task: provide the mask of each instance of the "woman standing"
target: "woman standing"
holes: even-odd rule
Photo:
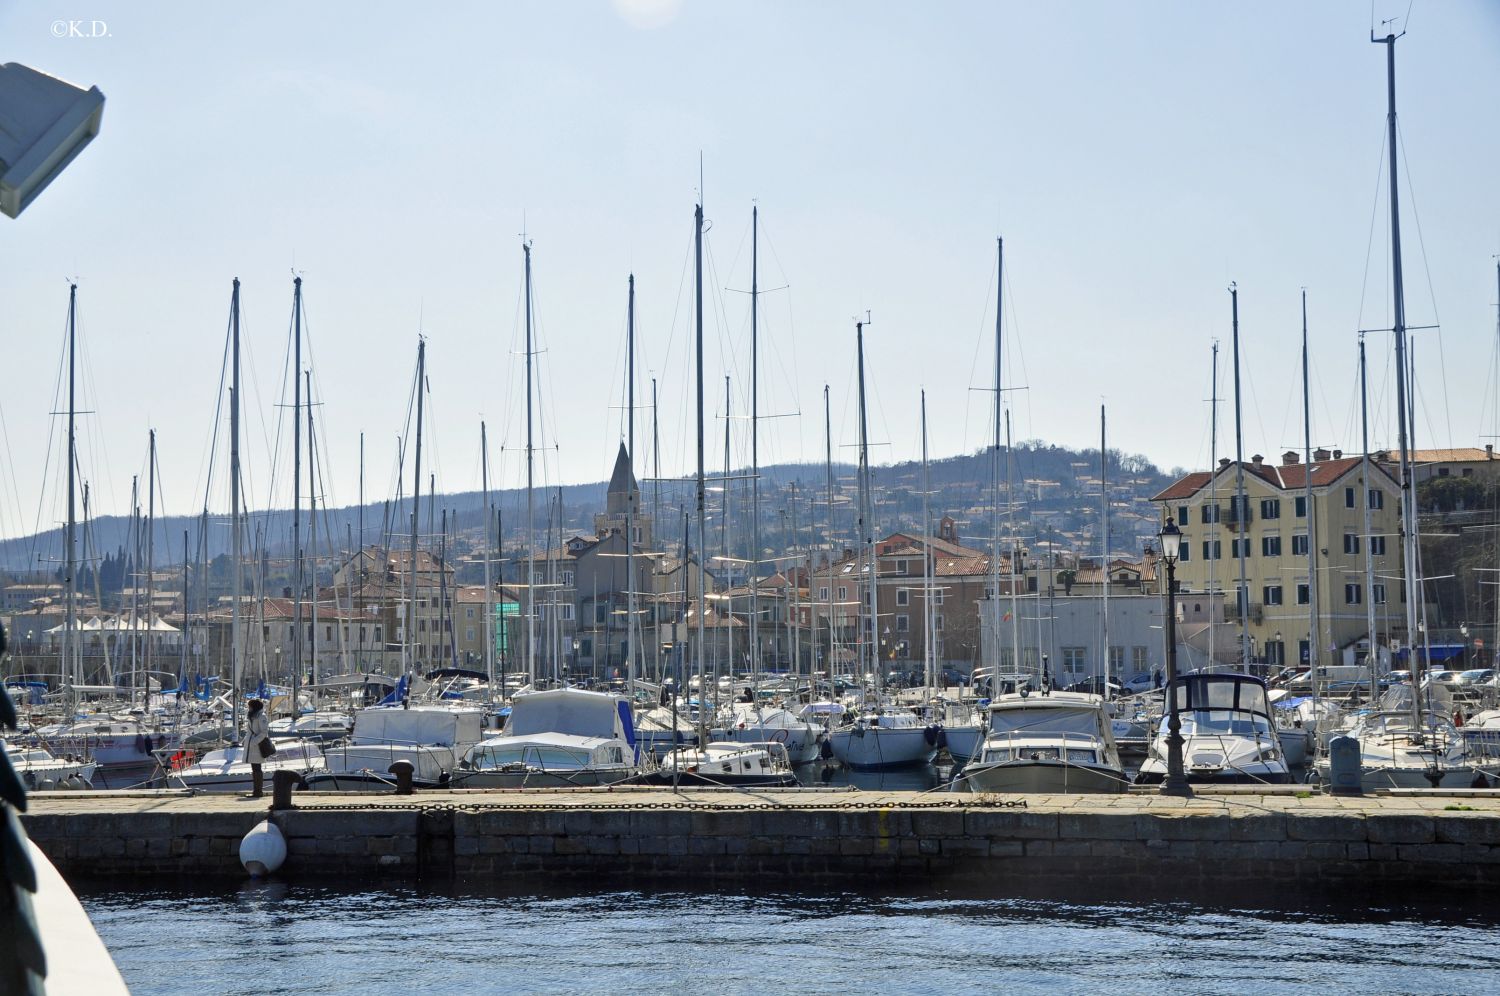
[[[250,798],[259,798],[263,796],[263,763],[267,755],[262,749],[262,743],[267,741],[269,730],[269,723],[264,710],[264,701],[252,698],[248,703],[247,727],[243,745],[244,755],[251,767],[253,788]]]

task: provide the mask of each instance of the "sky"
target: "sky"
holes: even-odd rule
[[[625,433],[626,275],[636,275],[638,473],[650,476],[651,377],[658,383],[662,475],[694,471],[691,263],[694,202],[706,204],[706,444],[711,468],[722,465],[726,373],[733,463],[749,463],[751,207],[759,208],[760,462],[822,460],[827,383],[836,456],[855,457],[855,316],[870,316],[865,339],[873,463],[920,456],[919,393],[926,390],[931,453],[950,456],[985,446],[991,426],[997,236],[1004,238],[1004,393],[1015,438],[1095,448],[1104,404],[1111,447],[1175,468],[1210,462],[1210,394],[1230,394],[1230,282],[1240,289],[1244,455],[1302,446],[1299,291],[1308,289],[1313,445],[1359,449],[1356,331],[1390,326],[1389,229],[1384,189],[1385,47],[1370,45],[1371,4],[729,2],[692,0],[507,3],[141,4],[0,3],[0,56],[106,93],[102,133],[18,220],[0,219],[0,342],[5,346],[0,536],[50,527],[62,516],[60,384],[69,279],[79,282],[83,408],[79,460],[97,515],[129,512],[132,474],[145,482],[148,430],[158,430],[160,507],[177,514],[227,506],[220,382],[232,278],[243,280],[247,487],[253,507],[290,504],[288,351],[293,273],[303,275],[323,499],[348,504],[360,494],[359,434],[365,433],[367,499],[393,495],[419,334],[426,335],[430,401],[423,459],[444,492],[479,488],[481,420],[490,441],[492,486],[523,483],[525,435],[522,234],[533,243],[539,484],[605,480]],[[1496,253],[1500,251],[1500,140],[1492,121],[1500,86],[1500,5],[1480,0],[1375,2],[1372,14],[1410,27],[1396,48],[1407,310],[1416,345],[1419,445],[1480,445],[1496,433]],[[1369,334],[1373,446],[1394,445],[1391,336]],[[1218,454],[1232,453],[1232,404],[1221,404]],[[1219,390],[1211,386],[1211,346],[1221,342]]]

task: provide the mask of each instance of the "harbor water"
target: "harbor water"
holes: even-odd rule
[[[587,895],[519,884],[502,893],[455,884],[398,883],[342,889],[293,882],[144,884],[78,882],[78,892],[133,992],[141,996],[349,992],[383,994],[482,992],[596,993],[601,992],[1079,992],[1478,992],[1500,990],[1500,912],[1470,901],[1445,910],[1433,897],[1393,896],[1127,897],[1010,896],[854,891],[791,893],[646,891],[609,885]]]

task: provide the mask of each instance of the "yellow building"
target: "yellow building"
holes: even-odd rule
[[[1312,515],[1309,519],[1305,492],[1309,468],[1294,451],[1283,454],[1280,465],[1268,464],[1259,454],[1243,465],[1245,507],[1237,504],[1237,465],[1225,458],[1214,471],[1189,473],[1152,499],[1177,521],[1184,537],[1176,573],[1180,590],[1189,593],[1225,593],[1224,617],[1228,639],[1220,639],[1216,657],[1224,663],[1238,659],[1237,632],[1241,614],[1246,616],[1255,661],[1271,667],[1308,660],[1314,583],[1319,617],[1316,640],[1320,664],[1334,663],[1334,652],[1359,645],[1369,636],[1368,603],[1374,603],[1378,639],[1404,638],[1404,592],[1400,583],[1399,485],[1388,471],[1372,460],[1370,482],[1363,481],[1363,459],[1319,449],[1311,465]],[[1367,546],[1373,557],[1375,583],[1367,585],[1365,555]],[[1309,577],[1308,545],[1316,541],[1316,578]],[[1239,553],[1245,554],[1246,591],[1240,594]],[[1368,536],[1363,522],[1366,502],[1372,519]]]

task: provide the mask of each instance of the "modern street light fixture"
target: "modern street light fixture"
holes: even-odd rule
[[[99,132],[105,97],[96,86],[86,90],[18,63],[4,63],[0,65],[0,213],[15,219],[72,161]]]
[[[1166,704],[1168,719],[1167,754],[1167,772],[1158,792],[1162,795],[1188,797],[1193,794],[1184,772],[1181,728],[1176,683],[1177,671],[1177,650],[1175,608],[1176,594],[1175,570],[1183,535],[1169,514],[1159,536],[1162,558],[1167,570],[1166,598],[1167,606],[1165,625],[1167,652]]]

